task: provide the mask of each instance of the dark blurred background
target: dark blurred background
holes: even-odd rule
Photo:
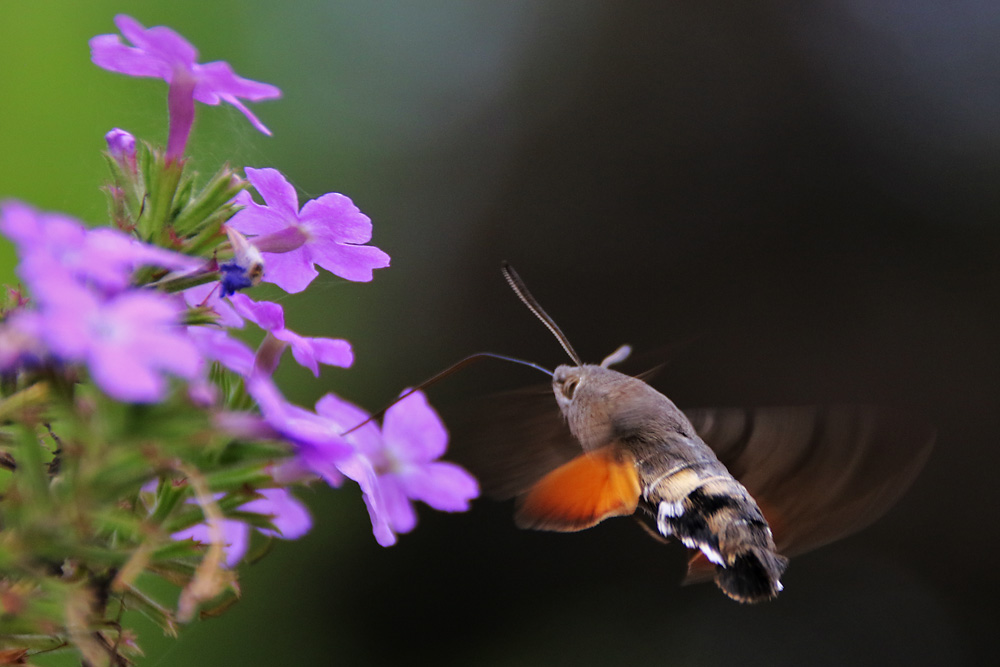
[[[176,642],[144,632],[149,665],[357,664],[524,665],[991,665],[997,620],[1000,355],[1000,205],[1000,4],[983,0],[818,0],[814,2],[234,2],[64,2],[6,3],[0,8],[0,193],[97,221],[103,213],[102,133],[116,125],[162,143],[165,137],[165,85],[106,73],[90,64],[86,39],[113,30],[112,15],[123,10],[148,25],[169,24],[200,48],[203,61],[227,59],[241,75],[280,86],[285,99],[253,106],[275,137],[258,136],[234,109],[200,107],[192,150],[205,174],[224,162],[283,170],[305,199],[333,190],[348,194],[375,222],[375,241],[394,261],[369,284],[349,284],[325,274],[307,293],[283,298],[291,326],[302,333],[346,337],[355,344],[355,368],[326,370],[318,382],[291,370],[281,377],[288,394],[306,406],[331,389],[372,409],[466,354],[487,349],[553,366],[565,361],[560,348],[510,293],[499,274],[500,260],[510,260],[587,360],[597,361],[626,341],[651,365],[666,361],[656,385],[683,407],[861,402],[906,407],[938,426],[938,444],[913,488],[885,518],[853,537],[793,560],[778,600],[749,608],[731,602],[710,585],[680,588],[685,550],[656,543],[626,519],[576,534],[521,533],[513,527],[509,505],[482,500],[463,516],[421,511],[420,526],[389,550],[378,547],[356,488],[306,493],[316,528],[302,541],[275,544],[271,555],[242,573],[243,601],[221,618],[195,624]],[[534,371],[486,363],[429,391],[446,416],[462,411],[463,399],[542,380]]]

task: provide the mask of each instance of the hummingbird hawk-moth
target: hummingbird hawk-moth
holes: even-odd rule
[[[458,460],[477,474],[486,493],[500,499],[516,498],[515,522],[522,528],[578,532],[613,516],[647,514],[660,537],[676,539],[695,552],[689,563],[685,584],[713,579],[727,596],[744,603],[774,598],[782,589],[781,578],[790,557],[853,533],[880,517],[908,488],[930,452],[933,429],[898,412],[858,406],[701,410],[682,412],[671,400],[642,380],[609,368],[629,355],[625,345],[598,365],[583,364],[561,330],[537,303],[512,268],[504,263],[503,274],[516,294],[559,340],[574,364],[556,367],[551,386],[559,412],[539,401],[540,395],[517,392],[490,399],[491,420],[478,425],[474,442],[460,443]]]

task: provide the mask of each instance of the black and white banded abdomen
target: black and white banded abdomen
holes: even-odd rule
[[[770,528],[757,504],[744,487],[729,474],[722,465],[715,462],[705,462],[698,464],[688,464],[655,476],[643,489],[643,497],[648,511],[653,514],[658,532],[666,537],[674,537],[687,547],[699,550],[715,567],[715,582],[729,597],[742,602],[753,602],[772,598],[783,589],[779,580],[787,565],[787,559],[777,553]]]

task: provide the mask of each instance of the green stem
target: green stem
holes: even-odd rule
[[[49,396],[49,385],[44,382],[37,382],[15,393],[0,401],[0,422],[15,421],[24,419],[26,415],[34,413],[33,408],[40,408],[44,406]]]

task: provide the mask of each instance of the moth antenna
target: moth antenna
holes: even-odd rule
[[[582,366],[583,362],[570,343],[568,339],[551,317],[544,311],[537,301],[531,294],[524,283],[513,268],[507,261],[503,261],[501,268],[504,277],[512,289],[519,298],[528,308],[550,331],[554,335],[573,362],[578,366]]]
[[[553,372],[535,363],[503,355],[486,352],[479,352],[471,355],[457,362],[414,387],[408,390],[378,411],[374,413],[366,419],[348,430],[343,432],[340,436],[345,436],[377,418],[382,417],[387,410],[413,393],[432,385],[474,362],[487,358],[492,358],[515,363],[533,368],[542,372],[551,377]]]

